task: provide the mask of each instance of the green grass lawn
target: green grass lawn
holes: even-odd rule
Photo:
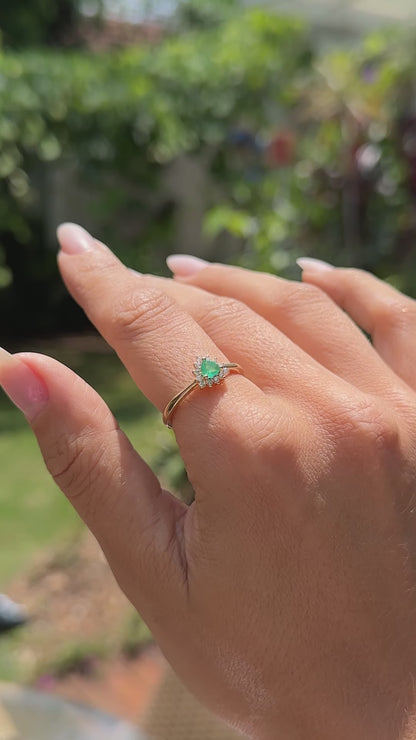
[[[0,545],[1,549],[0,566],[0,591],[7,588],[7,582],[18,573],[28,568],[40,552],[76,535],[81,526],[77,516],[48,475],[33,435],[21,413],[15,409],[4,394],[0,392]],[[129,377],[116,356],[93,336],[90,343],[84,338],[57,342],[35,347],[36,351],[44,351],[67,364],[91,384],[105,399],[138,451],[151,463],[158,458],[160,448],[171,445],[171,434],[163,427],[160,416],[143,397]]]

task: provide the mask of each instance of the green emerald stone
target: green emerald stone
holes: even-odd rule
[[[203,359],[201,365],[201,375],[208,379],[213,379],[218,376],[221,370],[221,366],[217,363],[213,361],[208,359]]]

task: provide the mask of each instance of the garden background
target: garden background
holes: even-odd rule
[[[347,35],[333,34],[313,23],[276,13],[279,3],[262,8],[233,0],[184,0],[164,19],[147,10],[135,24],[110,18],[101,2],[25,0],[24,6],[11,3],[0,9],[0,341],[10,350],[43,350],[70,365],[100,391],[140,452],[179,495],[191,496],[173,438],[67,294],[57,273],[55,228],[62,221],[80,221],[134,269],[166,274],[165,257],[172,252],[187,252],[299,279],[295,258],[310,255],[336,264],[366,268],[416,297],[416,31],[411,25],[383,28],[364,36],[351,27]],[[150,635],[127,605],[115,601],[107,622],[99,617],[103,586],[107,581],[76,517],[47,476],[36,445],[22,418],[3,395],[0,399],[0,589],[26,602],[33,618],[28,628],[0,642],[0,679],[32,682],[55,676],[93,657],[133,651]],[[91,579],[78,584],[75,573],[91,572]]]

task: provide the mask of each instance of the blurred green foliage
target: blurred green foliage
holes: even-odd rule
[[[416,57],[415,31],[389,30],[369,36],[360,47],[315,56],[311,72],[293,87],[291,104],[280,110],[280,124],[271,140],[265,125],[259,127],[257,137],[266,142],[262,151],[250,165],[244,178],[236,171],[230,190],[233,196],[207,215],[206,228],[212,236],[224,227],[241,238],[243,246],[242,263],[257,268],[281,272],[293,265],[296,256],[307,254],[341,265],[363,267],[388,279],[404,291],[416,296],[416,268],[415,264],[416,226]]]
[[[231,1],[211,15],[212,3],[184,2],[172,26],[174,30],[155,45],[97,54],[81,51],[24,50],[0,52],[0,315],[7,316],[8,332],[44,332],[81,326],[82,317],[68,302],[56,272],[54,252],[47,243],[49,189],[52,176],[59,168],[73,166],[86,192],[95,193],[94,218],[100,225],[100,237],[108,240],[131,266],[144,270],[160,268],[163,256],[175,247],[175,204],[163,199],[163,177],[168,165],[183,154],[200,155],[212,175],[212,200],[207,205],[206,230],[213,237],[225,230],[231,232],[237,240],[244,264],[280,272],[292,265],[297,254],[310,254],[344,264],[363,266],[392,279],[410,293],[416,293],[416,271],[412,263],[416,225],[416,95],[414,35],[391,32],[370,37],[361,47],[321,57],[313,50],[303,24],[259,9],[242,11]]]
[[[46,331],[60,328],[67,321],[72,329],[79,316],[67,318],[64,292],[57,277],[53,251],[47,248],[48,174],[64,163],[73,163],[88,192],[97,192],[96,211],[99,215],[101,237],[109,240],[132,266],[147,270],[155,264],[155,255],[171,250],[174,239],[174,213],[167,202],[165,209],[152,205],[167,165],[182,153],[209,151],[217,163],[226,149],[228,130],[240,118],[256,126],[268,109],[272,97],[288,99],[287,82],[309,61],[310,55],[300,22],[283,20],[259,10],[243,13],[216,27],[168,37],[155,48],[132,48],[100,55],[83,52],[25,51],[17,53],[3,52],[0,56],[0,241],[2,250],[3,282],[11,281],[0,292],[1,316],[7,316],[9,332],[34,330]],[[133,214],[141,225],[135,233],[123,228]]]
[[[173,26],[179,27],[181,31],[192,29],[204,29],[216,27],[222,23],[240,8],[240,0],[183,0],[178,3],[177,11],[173,20]]]

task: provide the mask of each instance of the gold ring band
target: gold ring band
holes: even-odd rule
[[[194,381],[179,393],[175,395],[165,408],[163,414],[163,421],[171,430],[172,426],[172,418],[175,411],[179,404],[191,393],[197,388],[213,387],[218,384],[231,372],[235,372],[240,374],[244,374],[242,369],[237,363],[232,363],[220,364],[208,357],[199,357],[194,364],[194,369],[193,374],[197,377]]]

